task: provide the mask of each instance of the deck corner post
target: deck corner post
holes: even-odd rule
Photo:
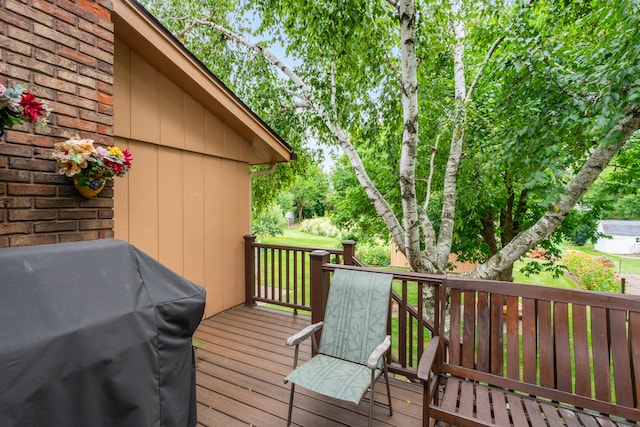
[[[330,259],[330,253],[325,250],[314,250],[309,254],[310,258],[310,294],[311,316],[312,323],[317,323],[323,321],[327,300],[329,284],[329,273],[323,270],[323,265],[328,263]],[[316,334],[317,342],[320,342],[320,330]]]
[[[244,235],[245,249],[245,306],[255,306],[256,304],[254,299],[255,295],[255,264],[256,266],[255,252],[253,246],[256,240],[256,235]]]
[[[355,256],[355,249],[356,241],[352,240],[346,240],[342,242],[343,248],[343,265],[354,265],[353,260]]]

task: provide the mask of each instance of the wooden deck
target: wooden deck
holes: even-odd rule
[[[259,307],[249,308],[240,306],[203,321],[195,335],[199,347],[197,351],[197,383],[198,425],[203,426],[222,426],[227,427],[252,425],[260,427],[285,426],[286,422],[289,396],[289,385],[284,384],[283,379],[292,367],[293,349],[285,346],[285,339],[310,323],[310,317]],[[322,396],[298,387],[294,398],[293,425],[306,427],[319,426],[363,426],[367,424],[368,400],[364,399],[359,406]],[[392,379],[392,400],[394,415],[390,417],[386,405],[386,393],[383,381],[377,382],[374,409],[374,426],[396,426],[409,427],[422,425],[421,416],[422,386]],[[307,360],[310,355],[310,345],[308,341],[300,350],[300,360]]]

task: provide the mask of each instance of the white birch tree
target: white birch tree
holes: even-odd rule
[[[225,19],[230,16],[215,10],[215,4],[200,4],[200,8],[185,0],[182,10],[146,3],[159,16],[173,19],[176,34],[188,44],[196,44],[204,55],[217,39],[225,44],[211,62],[223,60],[230,52],[247,51],[279,71],[280,77],[269,82],[281,89],[282,111],[296,111],[316,137],[339,146],[351,165],[358,182],[396,244],[416,271],[438,273],[445,272],[452,249],[461,238],[460,203],[473,213],[473,195],[485,191],[468,182],[461,187],[460,176],[475,170],[478,185],[493,180],[506,188],[508,199],[500,208],[500,222],[492,214],[483,215],[481,235],[489,248],[481,264],[467,275],[479,278],[509,278],[514,261],[550,237],[620,148],[640,129],[639,6],[631,0],[597,0],[559,10],[555,1],[523,2],[387,0],[353,0],[345,3],[326,0],[256,0],[249,5],[256,18],[264,21],[257,34],[285,43],[295,64],[289,64],[247,31]],[[399,152],[384,154],[396,161],[396,190],[381,186],[378,167],[366,168],[363,153],[369,156],[373,140],[384,137],[392,141],[381,141]],[[526,147],[527,152],[508,151],[514,140]],[[543,181],[547,191],[542,197],[530,197]],[[497,181],[487,165],[495,160]],[[563,21],[565,27],[553,28],[554,21]],[[244,82],[246,88],[256,88],[258,84]],[[232,65],[230,74],[242,74]],[[495,159],[486,159],[487,153],[495,153]],[[487,202],[478,197],[478,207]],[[522,219],[528,211],[526,228]]]

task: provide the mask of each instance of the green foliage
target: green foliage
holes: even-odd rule
[[[268,210],[264,210],[259,217],[255,218],[252,225],[252,232],[259,236],[275,236],[282,235],[287,224],[282,210],[279,205],[273,204]]]
[[[619,292],[620,288],[620,284],[615,275],[615,267],[613,263],[605,257],[599,257],[595,258],[578,251],[566,251],[562,258],[562,262],[567,268],[570,274],[577,280],[581,287],[587,290],[591,290],[607,292]]]
[[[356,257],[367,266],[373,266],[388,267],[391,263],[391,250],[388,243],[384,243],[378,240],[379,241],[367,242],[359,242],[356,246]]]
[[[597,202],[603,205],[605,210],[603,217],[607,219],[617,219],[640,220],[640,161],[640,135],[636,134],[635,138],[619,151],[615,158],[585,196],[586,200]]]
[[[298,229],[299,231],[320,236],[332,237],[339,239],[341,238],[341,233],[339,229],[331,223],[331,219],[324,217],[319,217],[302,221]]]
[[[326,211],[329,195],[329,184],[327,178],[317,165],[310,165],[303,175],[298,176],[289,189],[297,214],[298,223],[305,218],[324,216]]]
[[[458,176],[455,224],[452,249],[461,260],[484,261],[504,248],[513,238],[536,223],[565,193],[567,184],[598,144],[618,141],[620,133],[611,131],[631,104],[640,102],[640,10],[636,0],[615,0],[515,2],[482,0],[465,4],[467,88],[493,42],[504,36],[479,81],[473,100],[466,105],[468,116],[464,154]],[[310,0],[172,1],[147,0],[143,3],[175,34],[181,34],[194,18],[210,18],[249,38],[260,37],[264,46],[284,45],[294,61],[290,66],[308,83],[314,98],[327,111],[325,118],[291,106],[298,100],[290,94],[299,88],[284,79],[264,59],[225,39],[207,26],[196,26],[183,33],[181,40],[251,108],[293,147],[301,160],[277,167],[275,174],[254,179],[253,192],[256,213],[283,190],[291,188],[300,218],[329,213],[338,226],[361,240],[389,234],[345,159],[339,160],[330,180],[335,191],[332,199],[322,201],[314,191],[324,184],[295,177],[307,175],[320,154],[303,146],[310,137],[324,144],[336,144],[336,139],[324,123],[329,119],[347,132],[375,185],[402,223],[402,201],[397,180],[403,129],[398,22],[387,2]],[[416,151],[416,200],[438,232],[443,201],[443,182],[453,124],[453,97],[451,12],[448,6],[419,0],[416,45],[419,61],[419,144]],[[593,232],[593,221],[609,206],[617,205],[612,215],[625,217],[638,212],[637,180],[626,182],[622,172],[637,165],[638,152],[631,149],[617,158],[614,192],[607,185],[582,207],[590,212],[590,218],[569,215],[560,229],[540,246],[557,255],[559,242],[567,236],[581,240]],[[262,20],[256,30],[247,16]]]

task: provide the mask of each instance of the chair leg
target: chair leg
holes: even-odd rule
[[[291,387],[289,405],[288,413],[287,426],[288,427],[291,425],[292,413],[294,394],[295,384],[291,382]]]
[[[383,371],[385,379],[388,398],[389,410],[390,416],[394,415],[393,414],[392,404],[391,400],[390,387],[386,362],[385,362],[383,366]]]
[[[372,427],[373,404],[374,400],[375,386],[375,370],[372,370],[371,378],[369,402],[369,414],[368,427]]]

